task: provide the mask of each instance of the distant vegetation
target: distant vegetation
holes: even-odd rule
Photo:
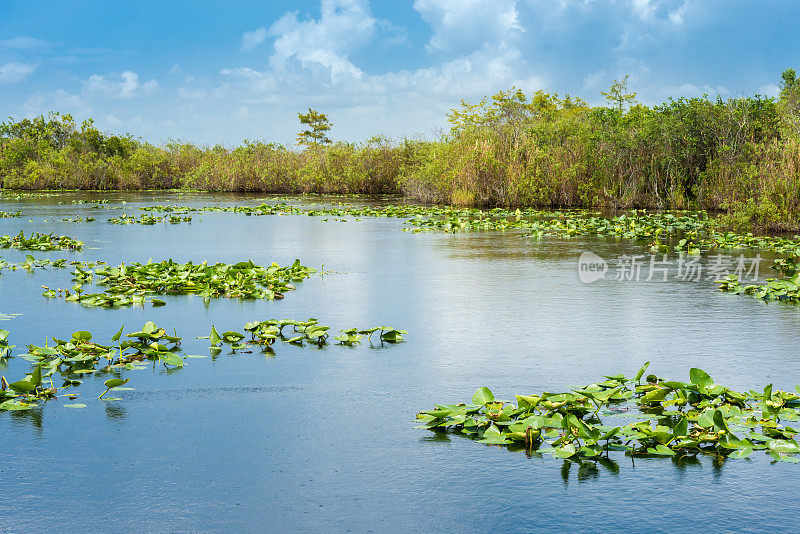
[[[463,102],[448,115],[450,130],[434,141],[373,139],[360,143],[328,142],[329,120],[315,109],[298,116],[307,128],[300,135],[303,151],[271,143],[246,141],[237,148],[203,147],[178,142],[158,147],[129,136],[106,135],[89,120],[77,125],[71,116],[59,114],[0,124],[0,186],[18,189],[188,189],[277,193],[321,193],[402,194],[419,202],[477,206],[615,207],[620,208],[695,208],[726,211],[729,225],[769,230],[797,230],[800,213],[800,81],[792,68],[782,74],[779,98],[678,98],[653,107],[641,105],[627,86],[627,76],[603,93],[609,105],[594,107],[577,98],[539,91],[530,96],[513,88],[476,103]]]

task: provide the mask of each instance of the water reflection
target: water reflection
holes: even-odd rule
[[[43,424],[45,405],[44,407],[44,402],[36,408],[22,411],[12,411],[8,412],[12,422],[15,426],[22,427],[32,428],[36,437],[42,439]]]
[[[105,416],[109,422],[118,423],[124,422],[127,416],[126,408],[122,405],[117,403],[107,402],[105,405]]]

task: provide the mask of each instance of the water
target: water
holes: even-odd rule
[[[800,466],[770,463],[764,454],[715,466],[706,456],[696,464],[678,464],[668,459],[632,460],[622,456],[593,470],[553,459],[540,459],[414,428],[414,414],[437,403],[468,401],[479,386],[489,386],[499,398],[590,383],[611,372],[633,374],[646,359],[657,375],[687,380],[689,367],[702,367],[718,382],[743,391],[772,382],[785,389],[799,382],[800,310],[717,292],[713,282],[579,282],[576,261],[585,249],[607,258],[642,252],[635,244],[602,239],[530,239],[516,233],[410,234],[398,218],[324,223],[317,217],[195,213],[191,224],[145,226],[105,224],[104,219],[157,203],[192,205],[259,203],[255,197],[111,193],[99,195],[68,193],[0,202],[0,210],[25,212],[21,219],[0,219],[0,235],[34,230],[69,235],[86,241],[84,253],[34,253],[38,257],[124,262],[166,259],[287,264],[295,259],[336,273],[304,281],[281,302],[216,299],[206,308],[200,298],[173,295],[162,308],[93,309],[41,296],[41,285],[71,287],[69,270],[1,272],[0,312],[23,314],[0,324],[18,347],[86,328],[105,341],[124,323],[131,332],[148,320],[178,332],[187,354],[208,354],[208,340],[194,340],[211,328],[239,330],[252,319],[314,317],[335,329],[389,324],[409,331],[406,343],[381,348],[328,346],[322,350],[277,344],[274,358],[256,352],[189,360],[184,370],[128,372],[134,391],[120,393],[121,402],[97,402],[102,378],[88,378],[81,387],[87,409],[62,409],[63,398],[26,413],[0,413],[0,530],[211,531],[317,530],[334,531],[728,531],[799,530],[794,491]],[[125,201],[124,210],[95,209],[71,200],[94,198]],[[19,378],[29,367],[26,361],[14,357],[0,374]],[[4,249],[0,256],[9,261],[22,261],[25,252]],[[61,222],[77,215],[97,217],[94,223]]]

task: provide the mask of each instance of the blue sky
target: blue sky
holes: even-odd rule
[[[208,144],[235,144],[246,138],[291,143],[298,129],[297,113],[311,106],[328,114],[334,125],[331,138],[354,141],[374,135],[431,137],[445,125],[444,114],[463,99],[474,101],[514,85],[530,92],[541,89],[579,96],[593,103],[603,102],[599,92],[627,72],[640,101],[651,105],[672,96],[776,94],[780,72],[791,65],[800,71],[800,3],[792,0],[417,0],[405,2],[369,0],[146,2],[0,0],[0,116],[19,118],[55,110],[80,118],[93,117],[102,130],[131,133],[156,143],[177,139]]]

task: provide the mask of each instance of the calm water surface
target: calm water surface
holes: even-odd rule
[[[328,346],[321,350],[278,344],[275,357],[244,353],[189,360],[183,370],[128,372],[134,391],[120,393],[121,402],[92,401],[103,390],[101,378],[87,379],[81,387],[88,408],[70,411],[61,399],[26,413],[0,413],[0,531],[277,531],[300,530],[351,531],[729,531],[800,530],[796,496],[800,466],[770,463],[764,454],[715,466],[709,457],[683,466],[666,459],[632,461],[619,455],[615,463],[591,469],[552,459],[536,459],[455,436],[439,437],[415,427],[414,414],[437,403],[468,401],[477,387],[488,386],[500,398],[590,383],[609,373],[633,374],[646,359],[657,375],[686,380],[693,365],[708,371],[718,383],[745,390],[772,382],[785,389],[800,383],[800,310],[717,292],[713,282],[579,282],[576,259],[587,249],[609,259],[643,251],[629,242],[586,238],[527,238],[518,233],[410,234],[399,218],[321,222],[319,217],[195,213],[190,224],[107,225],[106,218],[153,204],[209,205],[258,204],[256,197],[147,194],[62,195],[0,200],[0,210],[24,212],[23,218],[0,219],[0,235],[36,231],[70,235],[86,242],[83,253],[34,253],[38,257],[125,262],[167,259],[234,263],[248,258],[259,264],[300,262],[335,273],[303,282],[281,302],[214,299],[207,308],[194,296],[165,297],[168,306],[106,310],[41,297],[41,285],[71,287],[69,270],[3,271],[0,277],[0,312],[22,314],[0,324],[18,347],[88,328],[99,341],[109,339],[123,323],[132,332],[148,320],[178,332],[187,354],[208,354],[208,328],[241,330],[251,320],[315,317],[334,329],[389,324],[409,331],[406,343],[382,348]],[[19,377],[30,365],[14,357],[0,374]],[[100,198],[113,201],[99,210],[72,200]],[[3,249],[0,258],[21,262],[26,252]],[[93,224],[60,221],[77,215],[97,217]]]

